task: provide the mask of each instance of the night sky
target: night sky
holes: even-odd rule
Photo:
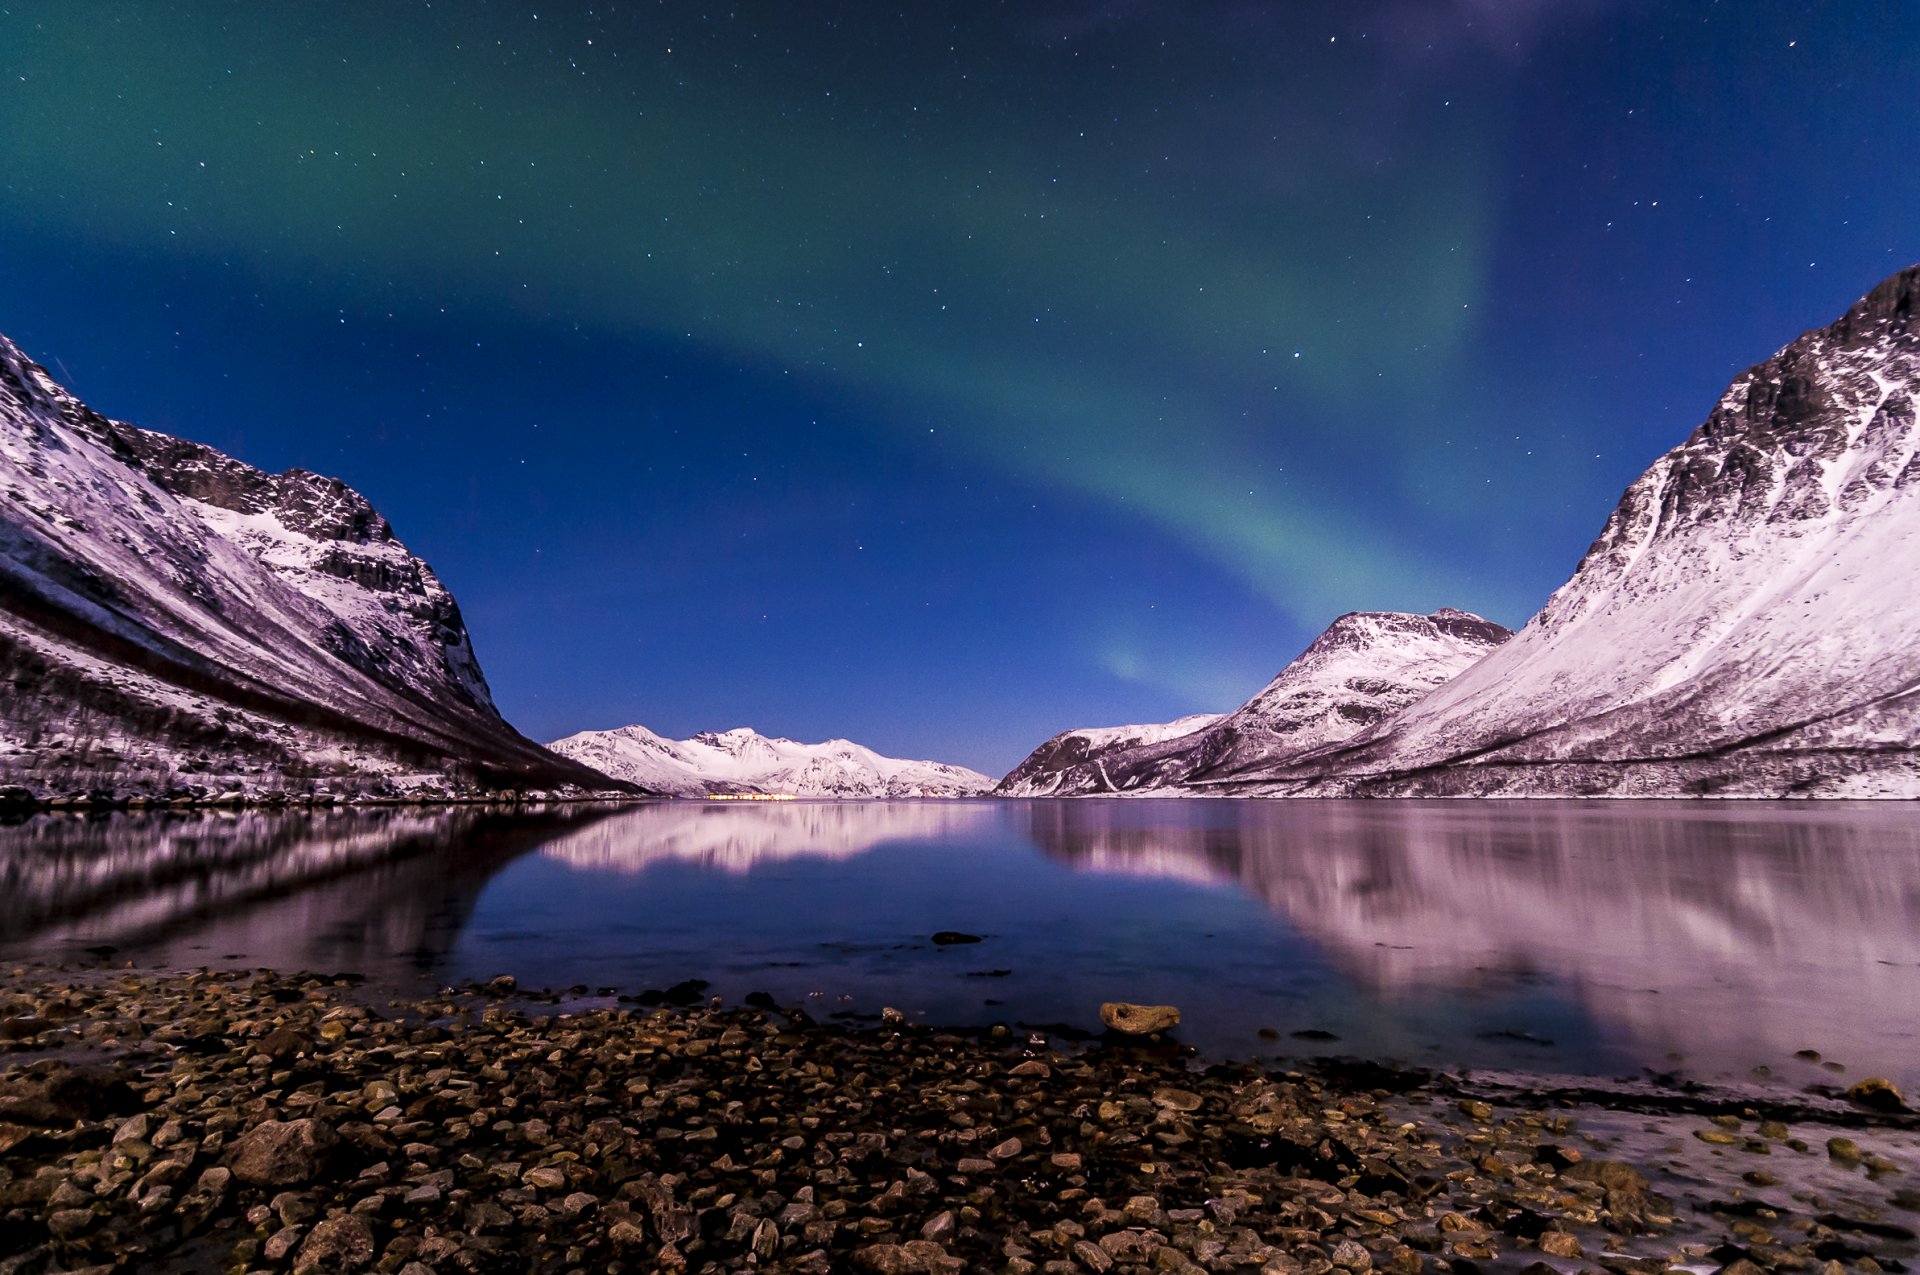
[[[105,413],[210,443],[258,465],[336,474],[363,491],[459,596],[502,711],[535,738],[637,721],[674,736],[744,724],[805,740],[834,735],[1000,773],[1055,730],[1235,707],[1342,610],[1464,607],[1518,627],[1569,573],[1628,481],[1702,419],[1729,378],[1920,256],[1920,16],[1911,0],[1447,0],[800,3],[204,3],[0,2],[0,327]]]

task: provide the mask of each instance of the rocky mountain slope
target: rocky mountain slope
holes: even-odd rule
[[[453,597],[362,496],[338,481],[298,470],[270,475],[199,444],[106,419],[82,405],[9,341],[0,336],[0,700],[0,781],[45,797],[106,789],[122,797],[225,793],[452,794],[607,787],[606,779],[521,737],[497,713]]]
[[[1734,381],[1702,426],[1633,483],[1573,576],[1513,641],[1406,711],[1346,743],[1303,758],[1252,759],[1208,776],[1220,791],[1273,794],[1920,796],[1920,453],[1920,266],[1885,280],[1830,327],[1807,333]]]
[[[1000,782],[997,794],[1018,797],[1183,791],[1216,773],[1295,756],[1347,739],[1423,697],[1476,662],[1510,635],[1503,627],[1465,612],[1448,609],[1425,616],[1396,613],[1351,613],[1338,619],[1249,702],[1224,717],[1190,717],[1165,726],[1071,731],[1050,739]]]
[[[933,762],[892,759],[840,738],[813,745],[763,736],[748,728],[699,733],[687,740],[668,740],[637,724],[612,730],[581,732],[548,745],[553,751],[613,777],[662,793],[684,796],[731,795],[783,795],[814,798],[886,798],[959,797],[985,793],[994,783],[989,777],[964,768]]]

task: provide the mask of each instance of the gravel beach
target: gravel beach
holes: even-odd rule
[[[403,996],[344,977],[23,968],[0,975],[0,1275],[63,1271],[479,1271],[1274,1272],[1289,1275],[1616,1271],[1901,1271],[1914,1252],[1913,1126],[1893,1097],[1870,1098],[1851,1134],[1834,1142],[1753,1108],[1644,1115],[1546,1099],[1487,1101],[1379,1067],[1349,1066],[1311,1072],[1202,1064],[1170,1040],[1108,1037],[1080,1048],[1004,1028],[960,1035],[889,1020],[874,1029],[815,1023],[801,1010],[707,1005],[648,1008],[526,993],[504,978],[488,986]]]

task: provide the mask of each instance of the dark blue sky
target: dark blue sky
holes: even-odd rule
[[[263,467],[308,466],[359,486],[457,592],[502,710],[536,738],[636,721],[674,735],[743,724],[802,739],[835,736],[1001,772],[1054,730],[1234,707],[1344,609],[1466,607],[1517,627],[1567,575],[1630,479],[1701,420],[1728,379],[1920,255],[1920,18],[1911,4],[1581,0],[1009,4],[347,3],[321,6],[0,0],[0,326],[106,413],[211,443]]]

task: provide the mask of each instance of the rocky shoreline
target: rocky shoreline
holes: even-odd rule
[[[0,787],[0,816],[24,816],[41,813],[94,816],[118,812],[180,812],[203,813],[241,811],[298,812],[370,808],[438,808],[475,807],[521,809],[563,805],[620,805],[674,798],[635,791],[491,791],[468,793],[425,791],[396,795],[381,795],[356,792],[307,792],[224,790],[175,791],[156,795],[127,794],[108,789],[44,795],[24,787]]]
[[[1258,1271],[1286,1275],[1716,1271],[1898,1272],[1915,1256],[1910,1117],[1888,1112],[1832,1142],[1751,1110],[1679,1115],[1658,1131],[1646,1117],[1545,1101],[1492,1103],[1364,1065],[1311,1074],[1235,1063],[1202,1067],[1172,1041],[1110,1039],[1074,1052],[1006,1028],[965,1035],[910,1026],[893,1014],[876,1030],[817,1024],[799,1010],[706,1005],[650,1009],[520,993],[507,978],[485,987],[398,996],[344,977],[23,968],[0,973],[0,1275],[66,1271],[454,1271],[1129,1272]],[[1622,1121],[1651,1135],[1643,1146],[1620,1134]]]

